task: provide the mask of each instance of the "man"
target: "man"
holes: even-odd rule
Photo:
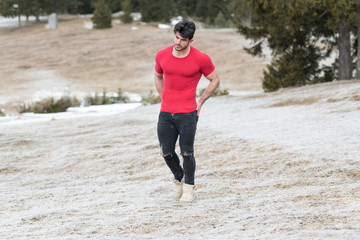
[[[174,176],[175,187],[173,193],[173,198],[181,198],[180,202],[191,202],[193,199],[194,177],[196,164],[194,156],[194,141],[198,118],[203,104],[214,92],[220,83],[219,77],[209,56],[190,45],[192,44],[195,31],[195,24],[187,20],[183,20],[175,25],[174,30],[174,44],[158,51],[155,58],[155,85],[158,92],[162,99],[161,108],[158,121],[157,131],[162,155]],[[204,75],[210,82],[208,86],[196,103],[196,88],[202,75]],[[175,151],[175,145],[178,138],[182,157],[183,157],[183,168],[180,164],[179,158]]]

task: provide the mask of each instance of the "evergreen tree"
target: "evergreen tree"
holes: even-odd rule
[[[174,10],[176,15],[179,15],[185,17],[194,16],[195,14],[196,7],[197,1],[191,0],[175,0],[174,3]]]
[[[352,56],[352,52],[360,54],[360,44],[359,51],[351,45],[350,36],[352,32],[360,38],[360,0],[330,0],[326,1],[314,0],[307,0],[306,3],[298,1],[264,0],[233,0],[229,3],[233,6],[237,3],[245,1],[252,13],[253,20],[255,23],[255,27],[239,27],[241,32],[250,39],[254,40],[255,44],[248,51],[254,54],[261,53],[261,49],[262,45],[266,40],[273,53],[274,57],[272,64],[268,67],[268,71],[264,72],[264,89],[270,91],[269,85],[277,79],[277,83],[273,85],[275,90],[280,87],[285,87],[285,79],[291,80],[286,76],[293,76],[290,71],[301,71],[306,78],[305,81],[286,81],[294,85],[299,85],[317,82],[328,81],[336,77],[340,80],[352,78],[353,61]],[[293,54],[297,53],[303,56],[313,56],[317,61],[312,64],[313,59],[303,59],[307,61],[297,61],[303,65],[288,70],[289,63],[280,59],[287,59],[286,55],[290,53]],[[339,51],[339,56],[332,68],[329,67],[319,68],[319,61],[329,55],[332,51]],[[325,47],[321,49],[319,47],[320,38]],[[317,66],[308,73],[310,65]],[[359,75],[360,78],[360,57],[358,57]],[[303,49],[303,53],[296,50],[299,47]],[[235,20],[237,20],[238,15],[235,10]],[[319,76],[322,71],[324,73],[322,77]],[[302,74],[294,74],[299,77]],[[298,58],[294,55],[294,59]]]
[[[96,2],[94,2],[94,8],[95,8],[93,17],[92,18],[93,24],[94,22],[94,27],[98,29],[111,28],[112,26],[112,20],[111,11],[105,0],[96,0]]]
[[[92,0],[80,0],[77,10],[78,13],[81,14],[90,14],[94,12],[94,9],[92,3],[91,5]]]
[[[208,0],[207,2],[208,8],[207,6],[208,12],[206,14],[207,16],[207,20],[208,18],[211,24],[213,24],[214,23],[216,18],[221,11],[222,9],[222,5],[224,5],[223,1],[221,0]]]
[[[16,5],[14,8],[15,1],[13,0],[0,0],[0,14],[5,17],[13,17],[17,16],[17,9]]]
[[[117,12],[121,10],[123,10],[122,7],[122,2],[125,0],[106,0],[106,2],[108,5],[112,13]]]
[[[232,21],[236,23],[239,26],[244,25],[248,27],[251,27],[252,17],[251,12],[248,6],[247,1],[248,0],[230,0],[226,5],[225,7],[228,18],[232,18]]]
[[[332,48],[320,48],[318,42],[319,37],[327,37],[334,36],[334,32],[328,25],[329,21],[332,17],[332,13],[328,7],[315,0],[309,1],[305,4],[296,1],[266,0],[245,1],[252,13],[253,21],[254,26],[250,27],[241,25],[239,28],[240,32],[254,41],[254,46],[246,50],[253,55],[261,54],[263,44],[267,43],[272,52],[274,57],[272,62],[264,72],[263,83],[263,87],[265,91],[274,91],[282,87],[296,86],[310,83],[328,81],[332,80],[333,76],[331,69],[327,68],[320,69],[319,62],[323,59],[328,56]],[[322,71],[326,74],[321,75]]]
[[[207,0],[198,0],[197,3],[195,12],[195,16],[199,17],[202,21],[206,22],[208,19],[208,4]]]
[[[167,23],[169,22],[174,13],[174,9],[173,8],[174,4],[173,0],[155,0],[151,1],[145,0],[139,0],[139,7],[140,12],[142,15],[142,21],[147,22],[156,21],[160,22]]]
[[[215,26],[221,28],[225,27],[226,25],[226,20],[222,12],[219,12],[217,16],[214,21]]]
[[[124,13],[125,14],[121,16],[121,20],[125,23],[131,23],[133,20],[131,15],[132,11],[132,7],[131,2],[130,0],[124,0],[122,3],[122,10]]]

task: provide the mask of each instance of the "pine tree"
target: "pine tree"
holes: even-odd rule
[[[100,29],[111,28],[112,26],[112,18],[110,9],[105,0],[96,0],[96,2],[94,4],[94,8],[95,8],[93,17],[92,18],[93,23],[95,28]]]
[[[215,26],[221,28],[225,27],[226,23],[226,20],[222,12],[219,12],[217,16],[214,21]]]
[[[198,0],[197,3],[195,12],[195,16],[199,17],[201,20],[205,22],[208,18],[208,4],[207,0]]]
[[[174,10],[176,15],[178,15],[182,16],[186,18],[190,16],[194,16],[195,14],[196,7],[197,1],[191,0],[174,0]]]
[[[338,72],[338,79],[348,79],[352,69],[351,56],[350,34],[352,23],[351,19],[354,19],[354,4],[356,0],[331,0],[327,1],[309,0],[305,4],[299,1],[265,0],[245,0],[252,14],[252,27],[241,25],[239,29],[246,37],[254,40],[254,45],[246,51],[254,55],[261,54],[263,44],[267,43],[272,52],[273,56],[273,61],[264,72],[263,83],[263,87],[265,91],[273,91],[282,87],[295,86],[318,82],[330,81],[335,76],[336,70],[328,67],[320,68],[319,63],[324,58],[329,56],[330,52],[334,50],[334,44],[338,43],[338,48],[340,52]],[[338,33],[339,37],[338,42],[324,41],[325,47],[320,48],[319,39],[334,39]],[[243,4],[244,0],[232,0],[231,4],[238,2]],[[239,17],[235,13],[235,20],[240,24]]]
[[[1,0],[0,3],[0,14],[5,17],[13,17],[17,16],[17,8],[15,7],[14,6],[15,3],[14,0]]]
[[[121,20],[125,23],[131,23],[133,20],[131,15],[132,11],[132,5],[130,0],[124,0],[121,5],[122,5],[122,10],[124,13],[125,14],[121,16]]]
[[[151,0],[153,1],[145,0],[139,0],[139,4],[140,12],[142,16],[142,21],[147,22],[155,21],[159,22],[168,23],[175,12],[173,8],[174,4],[173,0]]]

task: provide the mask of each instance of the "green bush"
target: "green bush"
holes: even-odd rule
[[[93,4],[95,8],[93,17],[92,18],[93,23],[95,28],[100,29],[111,28],[112,26],[112,20],[111,11],[105,0],[95,0],[97,1]]]
[[[70,107],[75,107],[80,106],[80,101],[76,98],[71,98],[68,96],[64,96],[57,101],[56,102],[54,98],[49,98],[29,104],[21,104],[19,112],[22,113],[28,112],[39,113],[51,113],[64,112]]]
[[[0,117],[2,117],[6,115],[1,109],[0,112]]]
[[[151,92],[147,95],[148,96],[142,97],[142,101],[140,101],[144,104],[156,104],[161,102],[161,96],[157,95],[155,95],[153,91],[149,91]]]

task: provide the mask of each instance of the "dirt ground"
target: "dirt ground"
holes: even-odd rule
[[[32,99],[36,96],[41,96],[42,92],[70,92],[70,93],[95,91],[100,92],[104,90],[117,92],[118,88],[130,92],[147,95],[151,90],[155,90],[153,82],[154,68],[154,56],[159,49],[172,44],[173,38],[172,29],[162,29],[150,24],[146,25],[138,23],[124,25],[114,22],[113,28],[105,30],[89,30],[84,27],[89,18],[60,16],[58,29],[52,30],[45,28],[45,23],[35,24],[30,24],[20,29],[0,28],[0,79],[1,83],[0,94],[0,108],[14,110],[18,104],[25,100]],[[260,78],[265,64],[268,60],[264,58],[255,58],[245,53],[243,49],[246,40],[233,29],[203,29],[199,28],[196,33],[193,45],[210,55],[218,71],[222,81],[221,86],[230,90],[261,90],[261,82]]]

